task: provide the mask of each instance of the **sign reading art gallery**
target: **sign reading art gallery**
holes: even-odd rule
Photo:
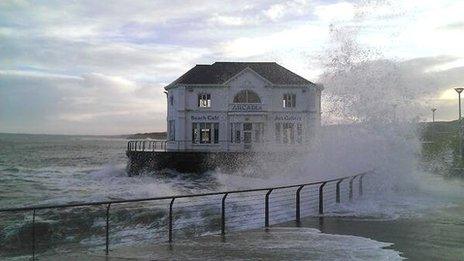
[[[302,117],[297,115],[280,115],[282,116],[277,116],[275,117],[275,121],[302,121]]]
[[[230,111],[239,112],[249,112],[262,111],[262,105],[260,104],[231,104],[230,107]]]
[[[217,121],[219,120],[219,116],[217,115],[192,115],[191,118],[192,121]]]

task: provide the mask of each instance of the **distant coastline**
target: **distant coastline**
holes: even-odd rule
[[[0,135],[17,135],[21,136],[21,135],[25,136],[29,135],[40,136],[64,136],[85,137],[97,137],[110,138],[131,139],[159,139],[164,140],[168,137],[166,132],[158,132],[140,133],[132,134],[110,135],[95,135],[63,134],[45,134],[23,133],[13,133],[3,132],[5,133],[0,132]]]
[[[165,140],[167,137],[167,133],[165,132],[151,132],[149,133],[139,133],[128,135],[120,135],[123,137],[127,139],[158,139]]]

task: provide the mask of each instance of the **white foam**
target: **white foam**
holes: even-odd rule
[[[379,242],[371,239],[355,236],[329,234],[321,233],[318,229],[306,228],[273,227],[267,231],[259,230],[233,233],[227,234],[225,243],[221,240],[220,236],[209,236],[199,237],[193,240],[176,241],[171,252],[164,244],[155,244],[125,247],[113,249],[111,255],[115,257],[142,259],[153,259],[157,260],[170,259],[193,260],[199,259],[206,260],[212,260],[225,259],[230,260],[253,259],[310,260],[402,260],[401,253],[393,249],[385,249],[393,247],[391,243]]]

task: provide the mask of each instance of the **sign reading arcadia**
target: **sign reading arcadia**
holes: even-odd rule
[[[231,107],[231,111],[249,112],[250,111],[262,111],[262,105],[260,104],[232,104]]]

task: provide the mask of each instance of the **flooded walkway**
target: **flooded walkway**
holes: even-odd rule
[[[175,242],[171,246],[167,243],[148,245],[142,245],[118,248],[111,251],[107,258],[103,252],[98,253],[74,254],[46,257],[47,260],[168,260],[291,260],[397,260],[401,259],[397,251],[390,249],[384,249],[391,244],[378,242],[370,239],[354,236],[325,234],[314,228],[296,227],[272,227],[266,231],[265,229],[230,233],[224,239],[219,235],[211,235]]]
[[[102,251],[46,257],[42,256],[38,260],[193,260],[334,260],[400,260],[404,258],[412,260],[462,260],[464,256],[464,225],[462,217],[464,213],[464,204],[456,204],[445,208],[431,209],[419,216],[415,215],[410,217],[404,216],[397,219],[382,219],[374,217],[325,217],[322,223],[318,218],[306,218],[302,219],[301,227],[295,227],[294,221],[272,227],[268,230],[262,229],[228,233],[224,239],[219,235],[208,235],[185,240],[175,241],[171,246],[167,243],[144,244],[117,248],[113,249],[107,258]]]

